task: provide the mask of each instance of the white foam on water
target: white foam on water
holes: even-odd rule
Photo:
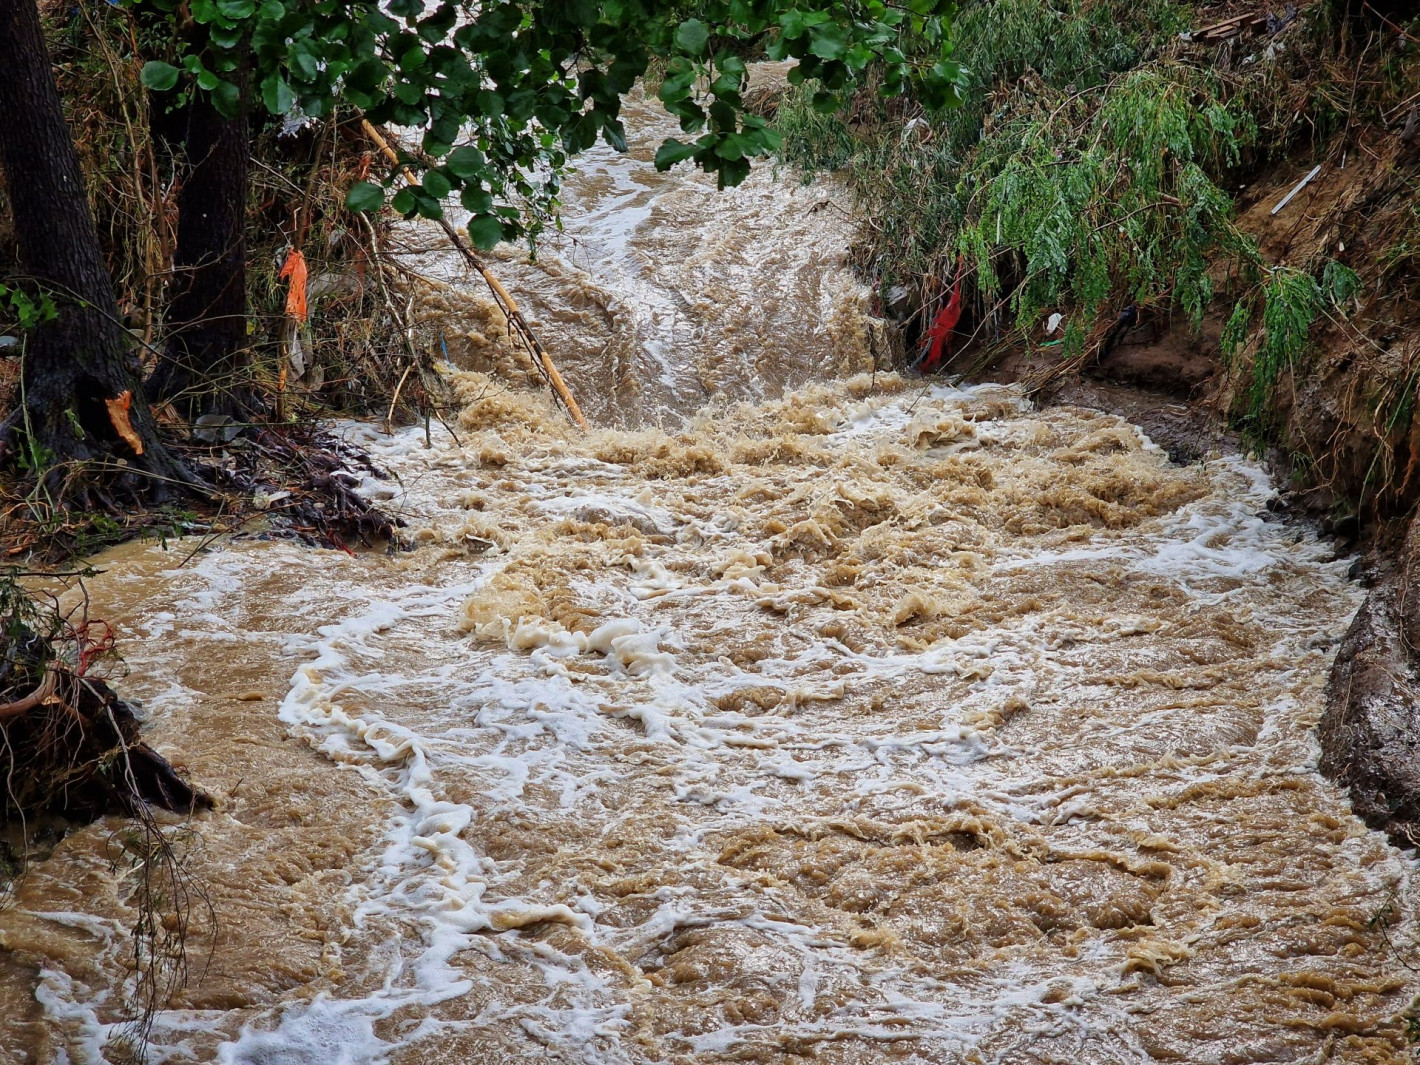
[[[502,563],[491,560],[461,584],[410,586],[317,633],[281,707],[281,718],[334,760],[354,766],[390,793],[400,807],[371,875],[352,889],[356,936],[409,929],[386,944],[392,960],[383,986],[363,997],[291,1004],[222,1047],[222,1062],[381,1061],[436,1034],[513,1023],[536,1040],[586,1062],[647,1061],[630,1041],[636,987],[588,966],[586,950],[632,959],[687,928],[744,928],[800,960],[788,993],[804,1016],[768,1024],[719,1024],[701,1035],[664,1035],[665,1044],[696,1056],[728,1054],[768,1038],[900,1040],[964,1051],[1008,1023],[1025,1031],[1101,1031],[1129,1016],[1110,1002],[1108,982],[1067,970],[1044,974],[1024,966],[985,972],[975,986],[941,982],[851,949],[834,934],[782,919],[748,895],[732,909],[707,907],[693,888],[670,888],[656,910],[629,927],[605,924],[608,904],[581,889],[534,885],[469,842],[481,820],[520,811],[535,818],[606,816],[628,725],[663,774],[660,786],[683,813],[666,845],[698,868],[713,838],[737,827],[803,815],[829,795],[870,808],[878,821],[916,808],[927,794],[939,810],[966,805],[1015,822],[1049,827],[1091,823],[1098,815],[1088,794],[1036,786],[1034,755],[964,721],[971,708],[999,705],[1003,693],[1072,681],[1048,662],[1050,619],[1027,616],[914,652],[856,652],[835,641],[758,661],[754,670],[683,653],[678,610],[718,610],[729,624],[763,597],[752,546],[728,533],[709,581],[675,572],[662,558],[634,558],[621,571],[581,577],[577,586],[629,611],[577,632],[547,618],[510,619],[472,646],[446,626],[466,598],[483,594]],[[1112,561],[1141,576],[1170,579],[1200,604],[1224,601],[1299,570],[1355,602],[1325,547],[1308,534],[1257,517],[1272,490],[1249,465],[1234,458],[1207,466],[1212,492],[1137,532],[1113,533],[1091,548],[1023,552],[991,563],[999,572]],[[965,701],[935,727],[904,728],[897,722],[836,721],[830,710],[848,690],[834,669],[849,669],[856,689],[940,675],[967,684]],[[606,515],[671,529],[687,516],[633,505],[637,484],[614,481],[547,506],[548,495],[529,494],[550,521],[588,499]],[[474,1016],[448,1016],[439,1008],[474,993],[487,966],[467,964],[470,953],[533,976],[544,992],[516,1003],[498,998]],[[859,413],[826,444],[844,450],[903,435],[919,417],[908,396]],[[405,441],[388,444],[384,456],[426,467],[407,498],[422,514],[453,514],[432,472],[441,457],[403,448]],[[777,707],[754,715],[717,708],[719,698],[768,684],[785,694]],[[1161,631],[1159,620],[1139,615],[1110,618],[1091,639],[1123,641]],[[385,644],[414,634],[434,645],[422,670],[410,674]],[[1267,616],[1280,655],[1293,654],[1316,625]],[[836,978],[873,991],[815,1019],[826,981]],[[574,953],[521,933],[557,924],[585,945]],[[1101,734],[1116,742],[1169,722],[1163,711]],[[1294,706],[1268,706],[1262,738],[1289,731]],[[424,1018],[394,1042],[376,1034],[376,1025],[403,1017]],[[1164,798],[1216,778],[1203,769],[1158,788]],[[937,388],[931,400],[954,405],[978,396],[971,390]],[[1093,942],[1102,966],[1118,968],[1121,954]],[[449,797],[453,786],[480,795],[475,803]]]

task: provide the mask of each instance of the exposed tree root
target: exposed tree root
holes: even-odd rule
[[[14,826],[26,852],[36,823],[85,822],[109,813],[122,816],[109,841],[115,873],[121,868],[137,918],[131,935],[131,980],[127,994],[128,1022],[118,1027],[105,1048],[105,1061],[146,1062],[147,1038],[155,1015],[189,979],[186,939],[195,915],[214,925],[214,916],[201,885],[193,881],[180,854],[184,829],[159,823],[155,809],[187,814],[213,807],[212,799],[184,779],[166,759],[141,740],[138,716],[97,674],[114,650],[110,628],[86,616],[86,600],[66,614],[56,596],[45,599],[20,584],[21,575],[13,571],[0,577],[0,778],[4,781],[0,826]],[[18,876],[29,854],[19,853],[6,872]]]
[[[49,812],[83,820],[107,813],[132,814],[148,806],[184,813],[210,808],[213,801],[180,777],[171,764],[139,738],[140,724],[133,710],[101,679],[84,675],[89,661],[83,648],[77,666],[54,660],[55,642],[26,627],[7,633],[6,672],[0,681],[8,698],[0,707],[0,773],[5,774],[6,790],[1,821]]]
[[[222,444],[169,443],[169,450],[200,479],[204,491],[183,501],[145,506],[126,496],[121,499],[96,490],[71,495],[68,507],[55,504],[11,484],[7,493],[0,489],[0,557],[35,565],[58,565],[149,532],[171,537],[190,533],[231,532],[260,520],[266,534],[298,539],[311,545],[343,549],[391,541],[403,523],[358,493],[364,477],[388,478],[365,454],[314,423],[249,427]]]
[[[330,546],[344,549],[356,543],[366,546],[393,539],[404,522],[386,513],[357,491],[365,474],[383,480],[389,475],[375,466],[364,452],[343,442],[316,425],[304,424],[287,426],[256,429],[211,452],[206,462],[193,463],[232,504],[227,515],[249,519],[257,510],[267,515],[272,532],[293,536],[315,546]]]

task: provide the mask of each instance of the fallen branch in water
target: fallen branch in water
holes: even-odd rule
[[[112,636],[102,622],[63,616],[55,606],[46,606],[8,575],[0,580],[0,618],[5,624],[0,639],[0,748],[8,755],[7,791],[0,822],[46,813],[86,819],[110,812],[134,815],[148,805],[183,814],[211,807],[211,799],[185,781],[167,760],[140,739],[140,723],[132,708],[92,671],[96,662],[112,651]]]
[[[540,374],[576,424],[585,431],[588,425],[575,398],[571,393],[551,357],[543,347],[511,296],[482,260],[467,244],[448,220],[441,217],[438,222],[454,247],[471,267],[478,271],[488,286],[509,324],[510,329],[526,347]],[[382,152],[401,172],[409,183],[418,185],[418,181],[410,169],[400,162],[398,155],[379,131],[365,118],[360,121],[364,131]]]

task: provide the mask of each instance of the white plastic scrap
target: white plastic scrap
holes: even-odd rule
[[[1295,196],[1299,192],[1317,176],[1321,169],[1321,165],[1317,164],[1305,177],[1301,179],[1283,199],[1271,210],[1270,214],[1274,216],[1290,202]]]

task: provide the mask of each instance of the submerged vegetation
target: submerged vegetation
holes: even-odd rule
[[[103,621],[90,617],[80,571],[55,577],[11,569],[0,573],[0,776],[3,780],[0,816],[0,905],[25,862],[73,825],[106,814],[122,815],[109,841],[109,859],[138,916],[130,938],[126,1012],[131,1021],[118,1028],[106,1049],[113,1061],[144,1061],[143,1045],[155,1014],[187,980],[187,940],[192,923],[213,924],[202,886],[192,879],[183,856],[186,829],[154,811],[184,814],[212,808],[212,800],[187,782],[159,753],[141,740],[139,712],[108,685],[121,670],[113,632]]]

